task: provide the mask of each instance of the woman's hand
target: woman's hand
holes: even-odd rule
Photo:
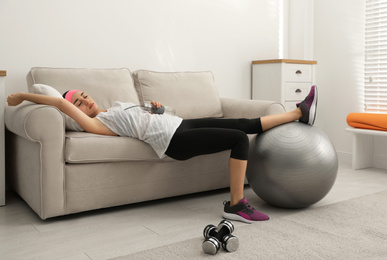
[[[12,94],[8,96],[7,100],[8,104],[8,106],[16,106],[22,103],[25,100],[22,97],[22,93],[15,93],[17,94]]]
[[[154,101],[151,101],[151,105],[156,106],[156,108],[158,108],[162,107],[162,104],[158,102]]]

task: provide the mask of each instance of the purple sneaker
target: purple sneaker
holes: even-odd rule
[[[233,206],[230,206],[230,201],[224,201],[224,208],[223,217],[227,219],[241,221],[247,223],[253,223],[257,221],[264,221],[269,219],[270,218],[266,215],[256,210],[251,206],[248,203],[246,198],[244,198],[238,202],[239,203]]]
[[[306,124],[313,125],[315,120],[317,107],[318,94],[317,90],[317,86],[312,86],[310,91],[307,97],[301,102],[297,104],[296,105],[301,108],[302,113],[302,117],[298,121]]]

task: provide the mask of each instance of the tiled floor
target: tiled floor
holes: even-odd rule
[[[203,228],[208,224],[217,224],[221,220],[222,202],[230,197],[227,189],[216,191],[162,200],[89,212],[50,219],[43,221],[16,195],[12,192],[7,193],[7,205],[0,208],[0,259],[14,260],[31,259],[66,259],[77,260],[106,259],[201,236]],[[387,170],[369,169],[354,171],[346,163],[340,163],[337,181],[331,191],[324,199],[311,207],[318,207],[381,191],[387,190]],[[267,214],[273,219],[295,212],[295,210],[280,209],[268,205],[258,198],[250,188],[246,187],[245,194],[251,205]],[[236,228],[247,224],[234,222]]]

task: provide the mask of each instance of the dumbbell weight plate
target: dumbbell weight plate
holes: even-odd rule
[[[211,224],[207,225],[203,231],[203,234],[204,238],[207,238],[211,236],[210,233],[212,230],[216,230],[216,226]]]
[[[220,243],[219,240],[214,237],[208,237],[202,244],[202,249],[204,253],[214,255],[217,253],[220,247]]]
[[[228,229],[230,233],[231,234],[234,230],[234,226],[232,222],[227,220],[222,220],[218,225],[217,230],[219,230],[224,226],[226,226]]]
[[[239,246],[239,242],[238,238],[232,235],[226,235],[223,240],[222,246],[224,250],[228,251],[229,252],[233,252],[237,250]]]

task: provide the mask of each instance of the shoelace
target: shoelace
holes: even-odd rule
[[[308,95],[305,99],[305,105],[306,103],[309,107],[313,101],[314,97],[314,91],[312,95]]]
[[[244,205],[245,205],[245,208],[241,211],[243,212],[250,216],[250,215],[254,214],[256,210],[250,205],[249,204],[247,201]],[[223,203],[223,205],[225,205],[229,202],[225,200]]]
[[[245,209],[242,210],[242,212],[246,213],[248,215],[254,214],[255,210],[252,206],[251,207],[247,201],[245,205],[246,206]]]

